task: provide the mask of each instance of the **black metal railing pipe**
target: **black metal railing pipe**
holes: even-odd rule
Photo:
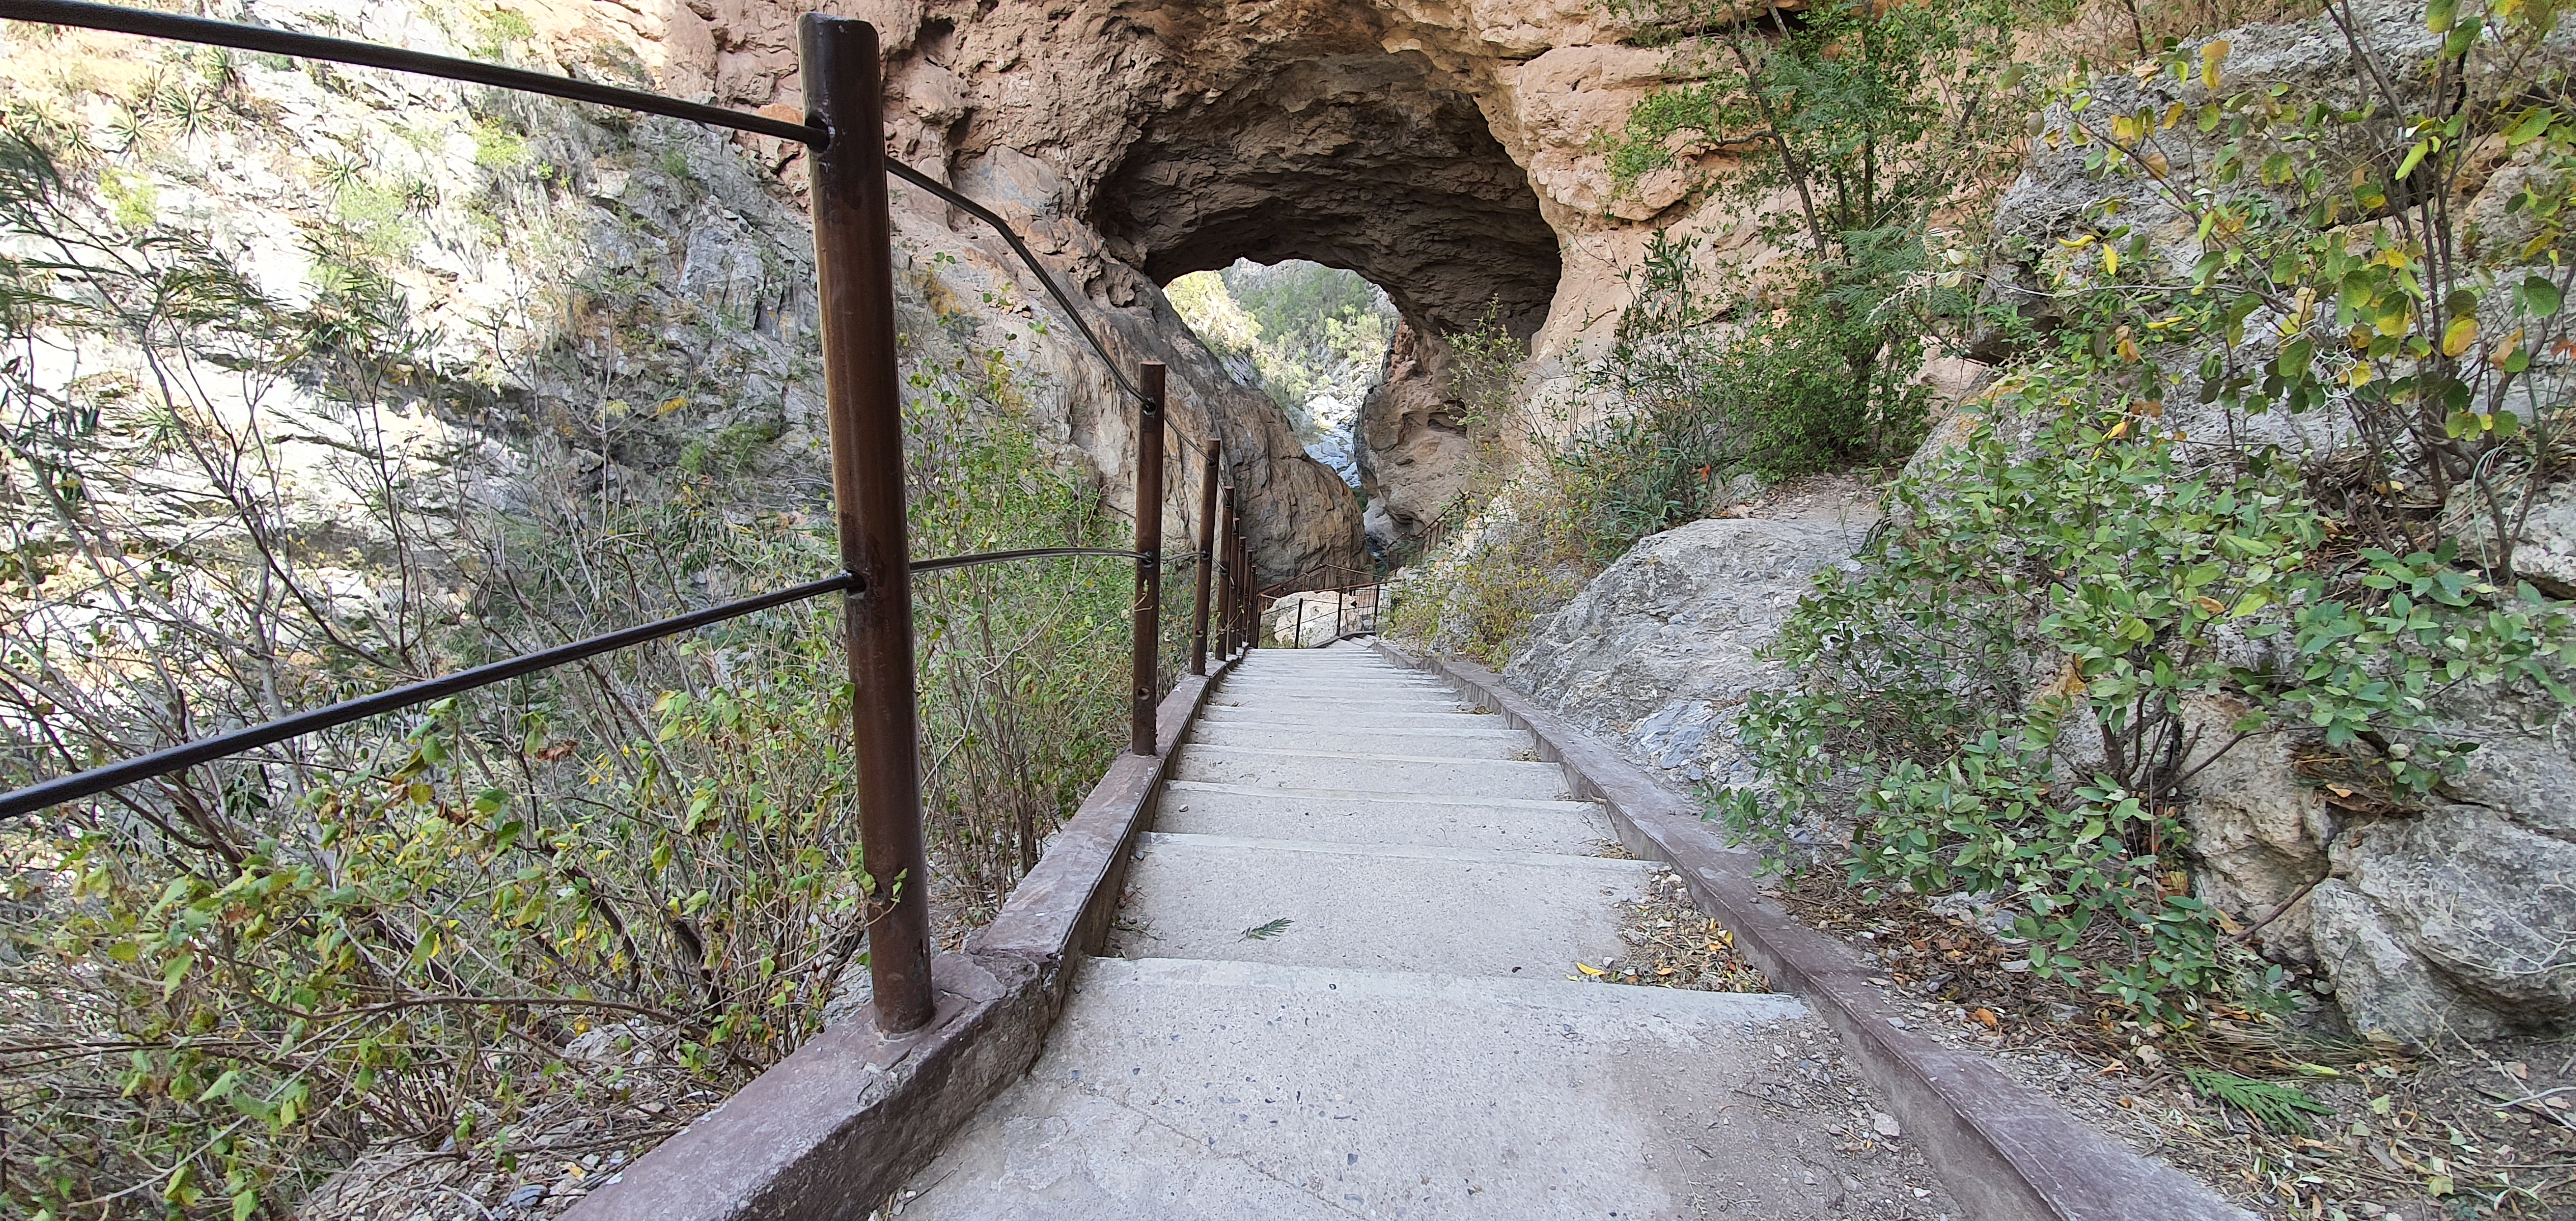
[[[594,656],[850,588],[855,580],[844,572],[825,579],[651,623],[596,636],[247,727],[0,794],[0,819],[14,818],[130,784],[388,712],[397,711]]]
[[[809,583],[563,644],[555,647],[269,721],[0,794],[0,820],[32,814],[43,809],[297,737],[444,698],[547,669],[694,630],[757,612],[847,590],[855,581],[844,573]],[[1042,548],[943,557],[909,564],[912,574],[1027,560],[1088,556],[1135,560],[1139,552],[1105,548]]]
[[[822,129],[644,91],[598,84],[560,76],[363,42],[76,0],[0,0],[0,18],[108,31],[393,70],[558,97],[713,125],[824,147],[829,135]]]
[[[646,91],[593,83],[556,75],[358,41],[77,0],[0,0],[0,19],[101,30],[398,71],[539,94],[685,120],[797,142],[821,151],[829,146],[830,132],[823,124],[790,122]],[[1009,224],[992,210],[899,161],[887,159],[884,171],[991,226],[1039,281],[1124,394],[1142,405],[1146,393],[1126,377],[1068,294]]]

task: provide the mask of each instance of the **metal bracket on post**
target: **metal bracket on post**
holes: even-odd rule
[[[1148,361],[1141,366],[1140,377],[1144,401],[1137,414],[1136,456],[1137,466],[1135,498],[1137,567],[1133,618],[1131,748],[1134,754],[1149,756],[1156,754],[1156,714],[1160,639],[1161,551],[1166,365]]]
[[[1207,673],[1208,629],[1220,473],[1222,469],[1221,442],[1211,439],[1206,446],[1198,530],[1193,621],[1191,675],[1202,676]]]
[[[934,1014],[926,896],[928,874],[920,808],[914,650],[891,257],[891,231],[883,136],[881,64],[877,32],[867,22],[808,13],[799,20],[799,47],[808,121],[829,132],[829,144],[808,154],[826,395],[841,562],[856,581],[843,598],[863,860],[872,884],[865,911],[876,1026],[889,1034],[926,1026]]]

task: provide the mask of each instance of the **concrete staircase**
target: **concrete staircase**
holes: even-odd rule
[[[1082,965],[1068,1007],[1032,1073],[984,1109],[898,1201],[900,1216],[935,1218],[1487,1218],[1825,1215],[1817,1179],[1743,1093],[1797,1038],[1816,1038],[1802,1006],[1789,996],[1717,994],[1577,981],[1574,965],[1621,954],[1620,905],[1645,893],[1656,866],[1603,857],[1610,830],[1595,806],[1571,799],[1558,768],[1535,760],[1531,738],[1361,647],[1257,651],[1221,684],[1183,748],[1131,868],[1110,954]]]

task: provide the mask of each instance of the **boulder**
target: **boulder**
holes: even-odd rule
[[[2334,834],[2333,813],[2316,787],[2300,783],[2295,761],[2300,744],[2285,734],[2251,736],[2213,759],[2197,754],[2185,764],[2201,768],[2186,781],[2184,816],[2191,833],[2191,851],[2198,864],[2199,896],[2250,925],[2282,913],[2263,928],[2264,945],[2297,962],[2315,963],[2308,922],[2282,910],[2328,872],[2327,844]],[[2215,744],[2228,740],[2228,726],[2248,710],[2240,699],[2206,695],[2192,700],[2184,715],[2201,741]]]
[[[2488,807],[2448,803],[2413,817],[2380,819],[2348,829],[2332,847],[2339,882],[2372,908],[2372,928],[2384,931],[2465,1004],[2451,1003],[2446,1018],[2451,1032],[2471,1036],[2473,1027],[2548,1027],[2576,1016],[2576,845],[2531,831]],[[2405,1023],[2417,1002],[2362,989],[2345,1004],[2346,1014],[2365,1032],[2377,1028],[2405,1042],[2425,1042],[2442,1033],[2440,1026]],[[2311,910],[2310,926],[2321,947],[2339,933],[2323,915]],[[2344,963],[2328,958],[2339,998],[2345,995]]]
[[[1846,519],[1739,518],[1702,520],[1643,540],[1559,611],[1541,620],[1503,672],[1506,680],[1585,731],[1622,743],[1634,759],[1681,781],[1733,784],[1753,781],[1733,735],[1735,711],[1750,693],[1784,683],[1783,668],[1759,656],[1823,567],[1848,563],[1866,535],[1871,514],[1857,509]]]

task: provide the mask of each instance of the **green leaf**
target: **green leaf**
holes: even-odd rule
[[[2427,12],[2427,25],[2430,32],[2440,33],[2450,31],[2455,23],[2458,0],[2431,0]]]
[[[2409,150],[2396,171],[2394,177],[2400,180],[2407,178],[2422,161],[2431,149],[2430,139],[2416,142]]]
[[[1259,940],[1266,940],[1274,938],[1285,932],[1292,924],[1292,920],[1282,917],[1245,930],[1239,935],[1240,939]]]
[[[2226,1072],[2186,1067],[2183,1075],[2197,1094],[2240,1108],[2272,1132],[2306,1134],[2312,1130],[2311,1114],[2333,1114],[2333,1110],[2295,1087],[2255,1080]]]
[[[2527,278],[2518,288],[2524,310],[2534,316],[2544,318],[2555,316],[2561,308],[2562,296],[2556,284],[2544,276],[2534,275]]]
[[[259,1197],[256,1188],[247,1188],[235,1194],[232,1200],[232,1213],[233,1221],[246,1221],[259,1209]]]

